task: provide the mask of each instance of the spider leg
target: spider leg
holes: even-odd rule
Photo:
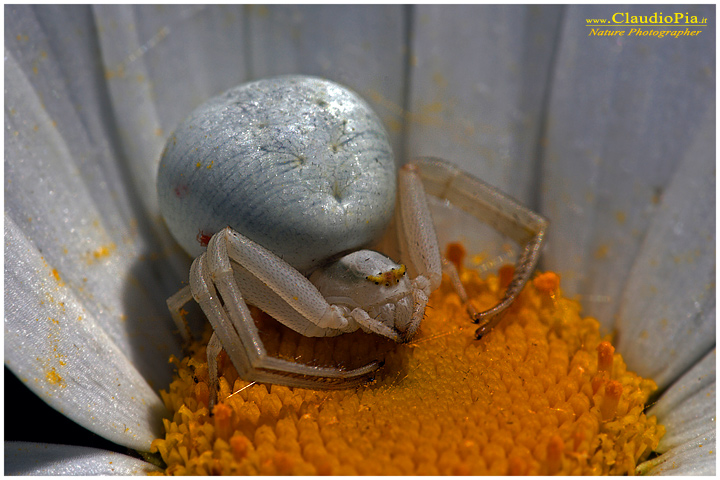
[[[466,292],[452,263],[441,257],[437,236],[428,205],[425,190],[418,169],[412,164],[405,164],[399,174],[399,201],[396,210],[397,239],[402,258],[408,262],[410,270],[415,275],[413,279],[415,306],[410,326],[405,335],[407,339],[412,338],[420,324],[430,294],[440,286],[443,272],[448,274],[456,291],[464,303],[468,305]]]
[[[186,286],[168,298],[166,302],[169,310],[181,336],[186,344],[191,341],[191,333],[187,322],[182,313],[182,307],[193,299],[190,287]]]
[[[251,357],[263,354],[264,349],[261,343],[255,344],[251,342],[244,343],[241,339],[241,335],[236,329],[236,322],[241,327],[244,333],[255,328],[254,322],[247,307],[243,302],[244,309],[240,309],[241,318],[234,322],[231,319],[226,308],[222,305],[211,275],[207,267],[206,253],[199,255],[193,262],[190,271],[190,284],[193,296],[205,314],[213,328],[213,335],[217,337],[235,366],[239,375],[251,369]]]
[[[413,319],[405,333],[405,338],[410,339],[414,336],[422,320],[428,300],[428,296],[420,288],[413,291],[414,304],[415,306],[412,318]]]
[[[514,301],[532,274],[538,262],[548,224],[546,219],[525,207],[509,196],[464,172],[447,162],[433,158],[420,158],[413,161],[428,193],[441,199],[445,199],[521,245],[522,251],[516,262],[514,276],[499,304],[489,310],[476,314],[474,321],[481,325],[476,332],[476,337],[480,338],[494,327],[502,319],[502,314]]]
[[[476,338],[480,339],[501,321],[503,312],[512,304],[522,290],[536,268],[544,239],[544,230],[534,236],[524,247],[516,263],[513,277],[500,303],[491,309],[475,315],[474,322],[480,324],[475,334]]]
[[[399,197],[396,220],[399,245],[402,259],[408,263],[408,267],[417,275],[427,279],[425,293],[428,296],[439,287],[442,279],[442,262],[437,237],[421,180],[413,164],[406,164],[400,169],[398,183]]]
[[[360,308],[356,308],[350,313],[359,325],[361,325],[366,332],[376,333],[377,334],[391,339],[399,343],[402,341],[401,337],[392,329],[386,325],[373,319],[366,311]]]
[[[208,369],[209,383],[208,387],[209,393],[209,403],[208,408],[211,413],[214,406],[217,402],[217,392],[219,384],[218,379],[218,367],[217,358],[223,348],[220,341],[215,333],[213,333],[208,343],[206,350]]]
[[[442,259],[443,271],[449,278],[455,290],[459,297],[461,302],[465,305],[468,312],[473,320],[478,313],[473,305],[469,303],[467,294],[463,284],[462,284],[456,265],[443,257]]]
[[[190,284],[193,296],[200,305],[214,329],[214,335],[225,350],[241,378],[251,381],[309,388],[346,388],[366,381],[369,374],[378,368],[378,362],[374,361],[362,367],[351,370],[305,365],[268,356],[260,338],[259,333],[241,291],[236,282],[232,266],[227,255],[225,236],[220,232],[210,242],[207,252],[199,256],[193,263],[190,274]],[[217,356],[217,346],[215,342],[207,354]],[[217,389],[217,378],[215,372],[211,376],[211,383],[216,376],[212,388]]]
[[[427,203],[425,190],[418,170],[412,163],[403,166],[399,178],[400,202],[400,209],[398,217],[398,236],[400,247],[403,252],[402,258],[408,258],[418,273],[429,280],[429,291],[425,290],[426,296],[439,287],[442,277],[442,272],[448,275],[462,302],[467,305],[467,294],[460,280],[457,270],[454,265],[440,255],[438,240]],[[472,311],[471,315],[477,312]]]
[[[210,242],[215,244],[212,249],[208,244],[208,251],[212,258],[212,262],[218,267],[213,270],[231,271],[230,259],[234,260],[273,291],[286,303],[311,323],[324,329],[332,329],[347,332],[355,330],[340,308],[329,304],[313,284],[301,273],[268,250],[232,229],[226,228],[216,234]]]

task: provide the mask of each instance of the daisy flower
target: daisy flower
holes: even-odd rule
[[[184,454],[169,442],[183,415],[204,431],[194,435],[197,443],[213,437],[218,456],[270,459],[268,474],[308,467],[306,473],[363,473],[338,461],[352,419],[343,416],[348,411],[362,412],[387,434],[401,427],[378,413],[389,406],[377,388],[361,396],[304,392],[256,384],[244,390],[227,369],[221,406],[211,421],[199,421],[203,392],[191,392],[197,410],[169,411],[182,396],[182,375],[202,374],[197,348],[187,359],[164,302],[186,281],[190,260],[169,235],[159,212],[155,184],[160,151],[176,124],[204,100],[244,81],[287,73],[313,74],[343,83],[367,99],[386,124],[398,159],[420,155],[446,158],[547,216],[551,223],[541,269],[556,272],[561,280],[558,289],[538,281],[525,294],[524,305],[537,306],[540,325],[528,310],[518,322],[505,322],[495,336],[501,343],[464,344],[463,357],[434,362],[428,351],[458,342],[459,335],[446,335],[432,346],[433,319],[423,324],[415,354],[393,350],[377,384],[402,388],[390,393],[407,402],[430,383],[417,375],[436,367],[449,418],[462,420],[464,413],[447,393],[465,366],[500,392],[506,389],[508,410],[513,400],[496,347],[523,349],[517,341],[545,328],[551,340],[582,331],[577,350],[596,343],[578,360],[558,354],[566,347],[548,343],[543,364],[570,375],[575,367],[596,370],[584,385],[577,376],[576,387],[596,397],[601,433],[613,429],[627,441],[611,459],[608,436],[599,441],[604,465],[634,473],[715,474],[715,9],[711,6],[291,6],[51,6],[7,5],[5,13],[5,363],[11,373],[54,410],[132,455],[78,445],[48,445],[38,430],[37,443],[13,442],[15,428],[27,428],[29,420],[6,409],[5,469],[7,474],[122,474],[159,472],[155,460]],[[525,448],[516,435],[471,439],[441,425],[436,416],[418,414],[407,438],[383,445],[385,473],[404,473],[421,464],[431,472],[472,473],[482,444],[484,466],[505,473],[534,473],[534,463],[505,454]],[[590,35],[592,21],[616,15],[683,15],[685,23],[665,29],[699,33],[665,38],[640,33],[608,36]],[[483,253],[495,273],[504,243],[490,234],[468,236],[450,213],[438,229],[473,255]],[[583,445],[584,437],[563,438],[562,433],[547,436],[533,457],[546,459],[539,473],[558,473],[579,459],[570,455],[570,444]],[[541,404],[581,417],[586,406],[548,379],[537,392]],[[273,428],[242,429],[242,436],[222,429],[253,416],[251,402],[262,416],[278,419]],[[489,296],[503,280],[492,273],[479,279],[466,272],[467,281]],[[648,425],[656,437],[628,440],[637,423],[623,424],[620,412]],[[303,444],[299,454],[278,454],[283,432]],[[418,438],[430,435],[455,448],[424,452]],[[645,462],[627,467],[632,448],[643,448]],[[451,311],[453,300],[440,291],[436,311]],[[297,422],[279,421],[297,402]],[[468,400],[491,395],[490,391],[468,389]],[[542,317],[559,305],[565,317]],[[232,408],[236,399],[247,410],[242,418]],[[23,393],[6,390],[6,403]],[[477,426],[483,412],[468,413]]]

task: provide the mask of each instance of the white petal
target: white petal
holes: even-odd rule
[[[133,9],[120,6],[99,5],[94,10],[102,53],[108,80],[108,87],[113,103],[115,117],[121,137],[122,146],[126,156],[130,170],[145,208],[155,218],[159,213],[156,190],[157,166],[164,142],[164,133],[158,117],[157,107],[152,98],[151,86],[143,55],[145,51],[137,35]]]
[[[145,257],[152,252],[143,250],[151,246],[136,232],[118,210],[111,190],[97,190],[95,184],[103,181],[102,170],[76,163],[93,149],[92,145],[78,146],[83,141],[73,138],[85,129],[77,118],[67,117],[63,123],[67,140],[55,126],[61,124],[48,115],[47,101],[42,101],[13,56],[8,53],[5,60],[5,102],[10,114],[5,127],[12,132],[5,140],[5,212],[39,252],[47,263],[57,270],[64,283],[77,295],[83,306],[101,322],[103,328],[122,350],[133,353],[147,378],[159,385],[167,385],[168,373],[156,370],[157,362],[180,350],[163,300],[179,287],[178,277],[169,268],[167,277],[174,278],[175,287],[159,285],[157,268]],[[106,180],[117,181],[110,174]],[[40,92],[44,98],[49,92]],[[74,154],[70,148],[81,151]]]
[[[658,422],[665,426],[667,430],[657,449],[662,455],[639,466],[639,471],[652,474],[679,475],[714,475],[716,467],[716,353],[714,349],[700,362],[683,376],[665,392],[657,403],[649,410],[648,414],[658,416]]]
[[[21,381],[46,402],[79,424],[110,440],[137,450],[148,450],[151,442],[161,433],[161,418],[166,412],[161,400],[133,365],[130,351],[121,351],[65,282],[56,274],[22,233],[13,220],[5,216],[5,363]]]
[[[654,379],[662,389],[670,384],[692,365],[715,344],[715,178],[715,122],[709,117],[707,123],[700,128],[662,197],[660,205],[649,228],[641,250],[633,266],[624,291],[617,323],[618,336],[617,347],[629,365],[639,374]]]
[[[706,436],[697,438],[695,442],[683,444],[656,458],[640,466],[639,471],[644,474],[661,475],[702,475],[707,476],[716,474],[716,448],[715,432],[713,431]]]
[[[406,116],[396,119],[408,122],[406,155],[403,162],[418,156],[435,156],[455,163],[472,175],[527,203],[533,200],[533,190],[537,185],[537,141],[542,125],[541,109],[551,68],[551,62],[562,11],[559,6],[533,10],[518,6],[463,5],[459,6],[419,5],[413,7],[411,49],[412,53]],[[485,260],[478,268],[495,270],[504,263],[513,263],[514,259],[507,251],[508,240],[485,224],[481,225],[471,216],[438,205],[433,208],[433,218],[442,248],[448,242],[461,241],[472,255],[481,254]]]
[[[155,472],[162,472],[159,468],[142,460],[116,453],[93,448],[20,442],[5,442],[4,469],[5,475],[59,476],[64,475],[145,475]]]
[[[612,330],[626,281],[658,208],[657,200],[678,170],[699,130],[709,125],[714,133],[715,104],[714,43],[696,36],[692,42],[657,42],[648,47],[647,54],[639,53],[639,44],[626,40],[598,42],[599,37],[589,36],[586,18],[605,18],[609,10],[607,5],[573,5],[566,8],[558,49],[548,113],[547,146],[543,160],[542,211],[551,221],[545,265],[560,272],[565,293],[579,295],[585,313],[597,317],[608,332]],[[693,13],[714,18],[711,6],[701,6]],[[698,238],[706,242],[703,231],[698,231]]]
[[[169,383],[171,371],[166,361],[171,353],[180,354],[179,339],[163,301],[180,286],[178,271],[187,276],[187,260],[178,249],[170,256],[159,243],[135,200],[133,188],[121,181],[126,178],[111,146],[110,135],[103,128],[105,104],[100,101],[91,81],[84,92],[76,90],[75,81],[81,76],[70,65],[92,71],[93,52],[74,44],[76,35],[64,35],[60,23],[78,34],[92,33],[85,10],[39,8],[37,18],[29,6],[14,6],[6,43],[5,70],[6,135],[5,140],[5,201],[6,241],[5,341],[6,363],[27,385],[53,406],[86,427],[121,444],[145,449],[158,429],[161,404],[149,384],[157,389]],[[94,403],[90,393],[101,384],[106,396]],[[61,387],[47,380],[57,380],[62,377]],[[168,262],[152,261],[153,254]],[[79,356],[77,346],[88,347]],[[54,13],[59,24],[47,19]],[[36,353],[30,346],[41,346]]]
[[[407,80],[411,110],[408,151],[445,156],[523,199],[532,197],[532,175],[543,174],[543,207],[552,219],[548,265],[563,272],[563,288],[592,302],[588,310],[610,328],[627,281],[627,292],[618,324],[622,351],[633,368],[647,369],[666,386],[714,343],[715,310],[704,290],[715,264],[707,245],[714,245],[714,223],[697,224],[704,214],[680,197],[684,188],[704,200],[716,175],[690,160],[714,154],[714,83],[711,44],[700,37],[654,44],[650,55],[639,55],[629,44],[601,42],[587,37],[583,19],[606,14],[605,7],[568,7],[563,15],[542,8],[543,18],[522,8],[473,10],[417,7],[412,17],[414,65],[405,79],[398,48],[386,47],[377,66],[343,64],[367,58],[353,41],[352,19],[341,24],[347,43],[326,44],[324,35],[310,42],[312,49],[301,53],[289,32],[300,23],[319,33],[332,24],[333,14],[314,24],[315,13],[329,11],[304,8],[271,9],[270,19],[252,10],[249,20],[241,7],[111,7],[79,8],[11,6],[14,21],[7,23],[5,72],[6,118],[6,360],[42,397],[94,428],[110,418],[138,420],[126,411],[115,412],[109,402],[116,395],[124,406],[136,383],[143,397],[147,392],[146,380],[161,386],[170,369],[160,368],[175,341],[161,304],[173,279],[186,277],[187,269],[169,274],[168,241],[162,234],[153,240],[152,230],[161,231],[154,191],[155,166],[165,135],[195,104],[246,78],[245,66],[262,73],[348,71],[359,93],[382,92],[378,101],[395,120],[404,121],[401,85]],[[359,48],[402,41],[380,23]],[[535,138],[548,117],[547,147],[541,168],[534,168]],[[692,268],[674,269],[668,250],[681,260],[709,231]],[[561,18],[559,51],[551,38],[520,38],[517,33],[555,27]],[[97,412],[69,399],[75,390],[90,403],[92,388],[100,388]],[[88,267],[85,257],[113,243],[117,249],[106,259]],[[542,111],[546,77],[553,81],[548,115]],[[60,360],[77,345],[84,347],[77,364]],[[162,252],[158,272],[139,256]],[[100,377],[83,376],[85,361],[97,364]],[[686,444],[672,447],[677,459],[693,453]],[[373,85],[376,70],[390,77],[389,85]],[[386,16],[396,24],[405,13],[392,6]],[[113,370],[123,386],[109,392]],[[245,39],[252,38],[252,56],[245,58]],[[656,292],[642,291],[653,280],[661,281]],[[439,104],[443,111],[437,116],[425,115]],[[123,187],[126,177],[135,178],[138,185]],[[102,50],[89,47],[98,34]],[[77,316],[87,320],[81,327],[70,322]],[[41,328],[34,328],[35,318],[48,320]],[[145,414],[154,409],[147,404],[136,408]],[[654,201],[671,182],[660,203]],[[140,206],[152,214],[147,222]],[[663,315],[672,316],[664,330]],[[283,37],[279,48],[272,35]]]
[[[660,423],[667,427],[667,432],[661,441],[657,451],[661,453],[690,441],[697,437],[709,434],[716,429],[716,350],[714,349],[669,388],[649,411],[647,415],[656,415]]]
[[[241,7],[222,9],[191,5],[167,8],[154,6],[96,5],[93,9],[109,92],[123,150],[143,204],[154,220],[159,218],[156,188],[156,181],[159,158],[166,139],[177,124],[198,105],[213,95],[244,80],[243,11]],[[222,38],[225,48],[217,48]]]
[[[537,141],[542,125],[541,111],[563,8],[555,7],[530,9],[519,6],[464,5],[460,6],[419,5],[414,7],[411,44],[412,62],[409,97],[408,160],[414,156],[436,156],[454,162],[470,173],[525,202],[532,201],[532,191],[537,181]]]

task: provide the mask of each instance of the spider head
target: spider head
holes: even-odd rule
[[[325,267],[314,272],[310,280],[319,290],[330,304],[345,306],[351,310],[359,308],[367,312],[373,321],[385,325],[404,341],[408,340],[415,328],[410,329],[414,307],[411,283],[407,276],[406,267],[377,252],[369,250],[359,250],[351,253]]]

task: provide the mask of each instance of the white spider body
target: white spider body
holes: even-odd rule
[[[242,379],[304,387],[343,387],[360,383],[380,365],[377,360],[353,370],[305,365],[268,356],[247,305],[254,305],[298,333],[313,337],[334,336],[360,329],[402,342],[410,340],[420,325],[429,296],[440,284],[443,271],[449,274],[462,301],[468,300],[455,270],[441,259],[437,238],[426,200],[426,192],[449,201],[522,245],[513,280],[502,302],[489,311],[473,315],[476,322],[483,321],[477,337],[493,328],[529,278],[537,262],[547,221],[498,191],[439,159],[417,159],[397,172],[388,140],[380,121],[359,97],[339,85],[321,79],[295,76],[264,80],[237,87],[201,106],[182,123],[168,141],[162,157],[157,182],[161,210],[171,232],[190,255],[197,255],[190,272],[190,285],[168,299],[168,305],[185,338],[190,336],[181,314],[183,304],[195,298],[215,330],[207,349],[212,399],[215,395],[217,354],[224,348]],[[403,265],[376,251],[359,249],[379,242],[399,252]],[[385,233],[392,218],[394,227]]]
[[[411,281],[405,273],[405,267],[395,262],[383,254],[370,250],[360,250],[351,253],[332,263],[314,272],[309,278],[329,303],[344,308],[344,314],[354,319],[357,326],[369,333],[378,333],[379,325],[374,331],[363,319],[369,318],[387,328],[387,336],[397,341],[411,338],[422,318],[417,316],[415,296],[424,296],[423,306],[427,299],[427,292],[423,291],[416,281]]]
[[[396,202],[397,168],[387,136],[378,118],[366,103],[355,94],[329,81],[310,77],[288,76],[245,84],[230,90],[202,105],[178,126],[167,142],[161,158],[157,184],[161,211],[172,234],[191,256],[196,257],[203,253],[209,237],[228,226],[267,248],[299,271],[309,273],[335,255],[367,246],[383,234],[393,214]]]

